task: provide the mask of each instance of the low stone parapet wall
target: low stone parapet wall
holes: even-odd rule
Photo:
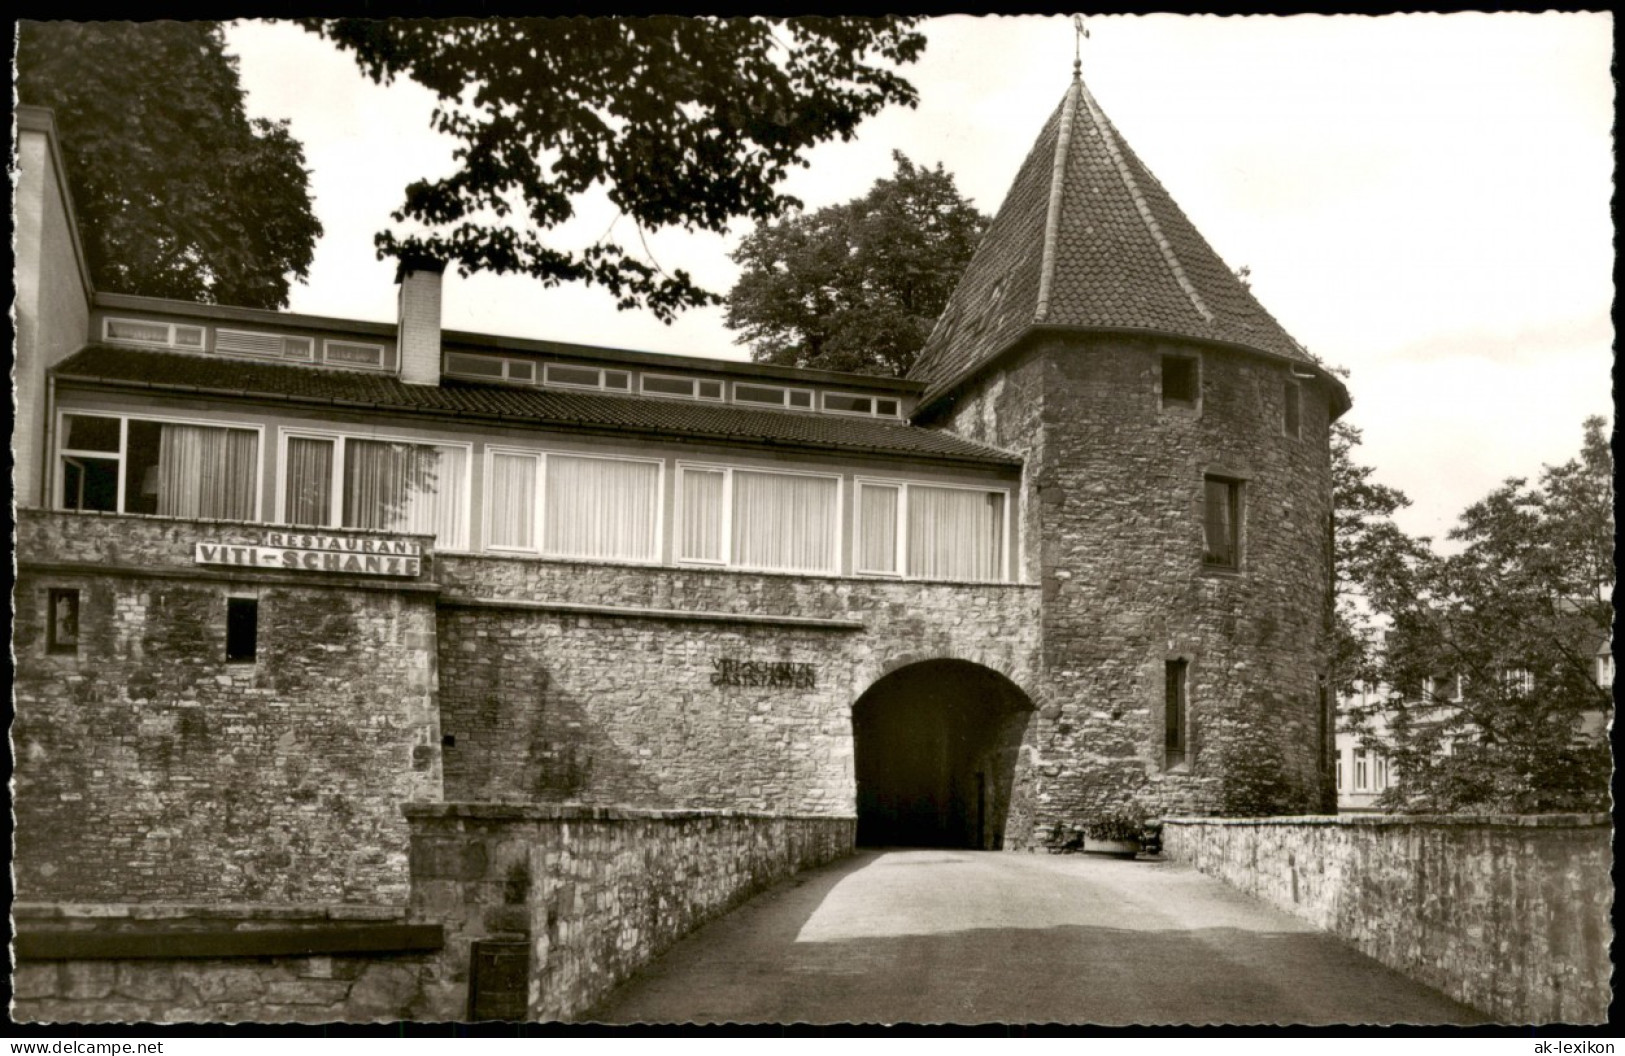
[[[419,1018],[421,989],[431,975],[444,936],[439,926],[406,921],[403,907],[286,905],[44,904],[17,903],[12,908],[16,930],[12,1017],[21,1022],[364,1022]]]
[[[796,872],[852,853],[855,818],[759,815],[734,812],[451,803],[407,806],[412,836],[412,908],[415,918],[443,923],[447,942],[425,995],[427,1019],[463,1019],[480,1014],[472,1007],[470,977],[475,942],[507,940],[511,948],[528,953],[528,991],[522,999],[524,1020],[580,1019],[615,987],[694,928]],[[515,1011],[486,1013],[518,1018]],[[488,1009],[512,1007],[495,1000]]]
[[[1353,815],[1254,819],[1166,819],[1163,830],[1163,853],[1336,934],[1378,961],[1507,1023],[1606,1022],[1610,997],[1611,823],[1606,814],[1514,817]]]

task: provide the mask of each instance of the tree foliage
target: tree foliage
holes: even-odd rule
[[[728,297],[727,326],[740,332],[757,362],[901,376],[910,368],[975,250],[988,219],[959,195],[952,176],[941,168],[918,168],[899,152],[894,152],[896,171],[857,200],[763,225],[747,236],[733,257],[744,271]]]
[[[1356,462],[1356,450],[1362,442],[1362,431],[1342,419],[1331,426],[1331,459],[1333,490],[1334,611],[1335,615],[1333,668],[1337,691],[1347,694],[1357,682],[1371,683],[1378,680],[1379,645],[1378,614],[1394,610],[1416,594],[1418,570],[1430,555],[1428,538],[1412,539],[1393,521],[1394,514],[1410,505],[1410,499],[1401,491],[1373,480],[1374,468]]]
[[[235,60],[226,54],[219,24],[204,22],[24,22],[20,24],[16,72],[20,101],[53,108],[93,283],[103,290],[265,308],[285,306],[292,277],[305,277],[321,227],[312,211],[302,148],[283,123],[247,118]]]
[[[720,19],[664,16],[632,19],[572,18],[409,20],[306,20],[301,24],[352,53],[367,76],[384,83],[403,75],[437,94],[433,127],[458,139],[457,170],[444,178],[413,181],[393,219],[422,230],[378,235],[379,253],[398,257],[431,256],[457,263],[461,271],[519,272],[551,285],[572,281],[602,284],[623,308],[646,307],[668,322],[683,308],[719,302],[681,270],[669,274],[608,240],[574,251],[544,241],[541,233],[574,216],[574,198],[599,185],[640,231],[670,226],[721,232],[735,216],[764,221],[799,203],[777,188],[806,148],[836,137],[849,139],[860,121],[892,103],[916,104],[916,92],[890,66],[914,61],[925,45],[911,18]]]
[[[1446,556],[1431,556],[1416,568],[1412,591],[1385,598],[1390,623],[1380,673],[1393,692],[1381,708],[1388,728],[1381,741],[1399,777],[1381,802],[1387,808],[1443,812],[1529,812],[1607,809],[1611,763],[1605,729],[1612,707],[1611,692],[1595,682],[1595,651],[1610,637],[1613,577],[1612,464],[1602,418],[1586,420],[1581,457],[1543,471],[1537,483],[1512,478],[1465,511],[1450,537],[1460,549]],[[1358,714],[1372,748],[1380,746],[1372,715]]]

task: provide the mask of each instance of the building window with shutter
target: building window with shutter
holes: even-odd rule
[[[1204,568],[1237,571],[1241,565],[1241,519],[1242,511],[1241,482],[1212,476],[1204,479]]]
[[[1185,767],[1188,759],[1188,660],[1181,658],[1167,661],[1165,665],[1165,769],[1171,770]]]

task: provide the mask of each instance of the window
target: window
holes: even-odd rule
[[[1240,568],[1241,514],[1241,486],[1239,482],[1216,477],[1206,477],[1204,481],[1204,566],[1208,568],[1236,570]]]
[[[259,487],[259,435],[258,430],[179,422],[64,413],[60,435],[61,509],[152,514],[199,519],[258,520]]]
[[[659,559],[660,478],[661,463],[550,454],[546,457],[543,552],[554,556],[652,562]]]
[[[1182,658],[1165,661],[1165,769],[1183,768],[1187,760],[1188,714],[1188,660]]]
[[[1161,356],[1162,406],[1194,408],[1198,404],[1200,393],[1200,364],[1196,356],[1165,354]]]
[[[1283,386],[1284,407],[1283,434],[1291,439],[1299,439],[1301,428],[1301,387],[1296,380],[1287,380]]]
[[[724,563],[752,570],[838,573],[840,548],[840,478],[832,476],[684,465],[679,467],[679,535],[677,552],[679,561],[720,564]]]
[[[1597,655],[1597,671],[1596,676],[1597,684],[1602,687],[1612,687],[1614,679],[1614,659],[1611,653],[1602,653]]]
[[[544,383],[551,386],[630,392],[630,375],[627,371],[605,370],[599,368],[549,363],[544,366]]]
[[[813,405],[813,394],[811,390],[753,384],[738,382],[733,385],[733,400],[737,403],[805,409],[811,409]]]
[[[894,398],[826,392],[822,396],[822,407],[824,411],[832,413],[895,418],[900,417],[900,402]]]
[[[203,350],[204,345],[203,327],[154,321],[106,318],[104,322],[104,340],[116,343]]]
[[[335,364],[350,367],[369,367],[382,369],[387,366],[385,346],[381,344],[336,340],[324,341],[323,358],[324,363]]]
[[[217,353],[309,362],[313,358],[314,341],[310,338],[269,333],[216,329],[215,349]]]
[[[1354,791],[1369,791],[1369,773],[1367,752],[1363,749],[1355,749],[1354,754]]]
[[[1510,696],[1527,696],[1533,692],[1534,684],[1532,673],[1526,669],[1518,668],[1507,669],[1502,674],[1502,683],[1505,693]]]
[[[227,662],[253,662],[257,657],[257,600],[253,598],[232,597],[227,599],[226,658]]]
[[[1384,791],[1388,784],[1388,762],[1385,756],[1379,753],[1373,753],[1373,768],[1374,780],[1373,791]]]
[[[79,590],[74,589],[50,589],[47,596],[47,652],[55,654],[76,653],[78,648],[80,608]]]
[[[489,449],[486,545],[492,549],[525,551],[559,557],[645,562],[657,561],[660,555],[662,463],[651,460],[611,458]]]
[[[1461,684],[1460,677],[1456,675],[1440,675],[1429,678],[1427,688],[1429,699],[1435,702],[1461,701]]]
[[[283,480],[283,521],[291,524],[433,535],[441,549],[456,550],[466,549],[468,489],[467,466],[469,452],[466,446],[332,436],[289,435],[286,440]]]
[[[983,582],[1004,580],[1006,572],[1006,492],[985,489],[859,480],[857,484],[857,539],[855,562],[858,573]]]
[[[445,373],[452,375],[530,384],[535,382],[535,362],[528,360],[452,352],[448,352],[445,357]]]
[[[1337,791],[1341,793],[1344,789],[1344,769],[1342,756],[1339,752],[1336,768],[1336,785]]]
[[[715,401],[720,401],[724,398],[723,383],[717,380],[645,374],[640,377],[640,390],[643,394]]]

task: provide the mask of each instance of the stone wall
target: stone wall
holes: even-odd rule
[[[1163,852],[1334,933],[1378,961],[1501,1020],[1516,1023],[1598,1023],[1608,1020],[1612,899],[1610,821],[1607,815],[1511,817],[1417,817],[1353,815],[1249,820],[1168,819],[1163,830]]]
[[[733,809],[774,814],[850,817],[855,810],[851,707],[880,676],[920,660],[950,658],[980,663],[1033,694],[1038,590],[1018,585],[932,584],[442,555],[438,570],[443,589],[439,625],[442,720],[447,800],[622,804],[642,807]],[[808,664],[813,681],[797,685],[733,686],[714,683],[719,659]]]
[[[460,1019],[467,1015],[470,944],[481,939],[521,940],[529,944],[530,966],[527,1020],[580,1019],[619,983],[696,927],[797,871],[830,862],[851,853],[854,823],[851,818],[766,816],[724,812],[682,811],[672,812],[450,803],[411,807],[413,879],[411,905],[416,916],[444,923],[447,941],[432,982],[425,985],[423,1018]]]
[[[35,1023],[138,1022],[363,1022],[414,1018],[425,982],[432,981],[438,953],[426,950],[231,956],[158,956],[160,946],[173,949],[201,939],[218,947],[239,945],[246,951],[267,948],[265,936],[286,947],[289,934],[303,934],[312,946],[361,945],[368,932],[388,931],[402,917],[400,907],[310,906],[105,905],[45,906],[18,904],[13,909],[20,950],[13,974],[13,1019]],[[98,938],[100,946],[126,946],[125,956],[29,957],[29,946],[62,945],[64,938]]]
[[[264,529],[252,525],[19,510],[19,576],[15,597],[15,876],[20,899],[67,902],[182,901],[404,903],[407,891],[407,835],[401,801],[440,798],[439,730],[435,703],[434,596],[400,582],[197,568],[191,561],[196,540],[256,543]],[[258,651],[253,662],[227,662],[224,653],[227,597],[258,598]],[[72,652],[48,651],[44,617],[49,589],[80,592],[79,646]]]
[[[1042,585],[1040,682],[1047,698],[1034,727],[1039,825],[1074,825],[1136,797],[1162,813],[1266,813],[1314,810],[1331,805],[1330,727],[1319,684],[1328,663],[1330,478],[1328,389],[1305,383],[1300,436],[1284,436],[1284,391],[1292,376],[1286,365],[1231,351],[1128,337],[1048,335],[1013,353],[958,394],[937,423],[954,432],[1018,452],[1026,458],[1024,564],[1027,578]],[[1213,571],[1203,565],[1203,481],[1208,474],[1242,481],[1242,563],[1238,571]],[[1165,665],[1181,658],[1188,662],[1188,762],[1170,767],[1165,758]],[[1202,396],[1197,406],[1164,407],[1160,396],[1163,353],[1199,356]]]

